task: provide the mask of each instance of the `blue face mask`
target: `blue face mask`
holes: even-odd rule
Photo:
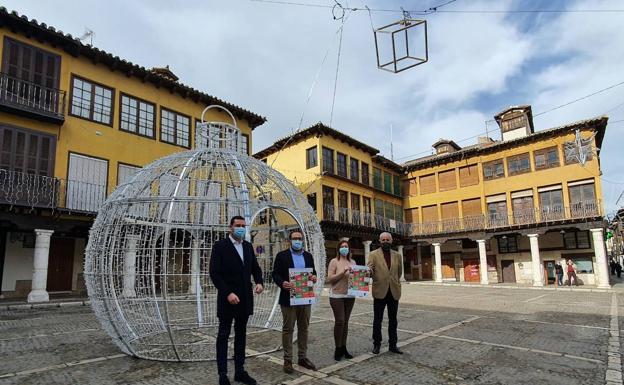
[[[291,245],[292,245],[292,249],[296,251],[302,250],[303,246],[303,241],[301,240],[292,240]]]
[[[237,239],[242,240],[243,240],[246,234],[246,228],[244,227],[235,227],[233,230],[233,234]]]
[[[349,253],[349,248],[347,247],[342,247],[338,249],[341,256],[346,257]]]

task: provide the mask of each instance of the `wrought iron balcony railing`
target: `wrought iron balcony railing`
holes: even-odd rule
[[[591,201],[576,202],[567,207],[561,205],[549,206],[533,209],[527,209],[517,210],[511,213],[493,213],[468,216],[463,218],[455,218],[411,224],[411,236],[435,235],[472,231],[480,231],[507,228],[515,226],[534,225],[550,223],[560,221],[590,218],[597,218],[603,215],[602,205],[600,201],[591,200]]]
[[[411,231],[411,225],[398,220],[386,218],[384,216],[363,212],[359,210],[352,210],[347,208],[330,205],[323,205],[323,220],[341,223],[374,228],[382,231],[386,231],[402,235],[409,235]]]
[[[5,73],[0,73],[0,105],[16,110],[35,115],[48,121],[55,121],[60,122],[64,121],[64,116],[66,92],[55,88],[46,87],[36,83],[20,79],[9,75]]]
[[[0,204],[35,208],[64,209],[75,212],[94,213],[100,208],[106,197],[106,186],[79,181],[62,179],[26,173],[19,171],[0,169]]]

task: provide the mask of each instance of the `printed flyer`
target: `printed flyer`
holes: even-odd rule
[[[290,306],[307,305],[315,303],[316,299],[314,291],[314,283],[311,279],[313,268],[289,268],[289,281],[295,285],[290,291]]]
[[[368,266],[354,265],[351,270],[348,283],[348,295],[359,297],[365,297],[369,295],[370,291],[370,287],[369,285],[371,281],[370,270]]]

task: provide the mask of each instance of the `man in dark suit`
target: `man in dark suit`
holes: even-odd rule
[[[301,305],[291,306],[290,301],[290,289],[294,287],[290,281],[289,272],[289,268],[313,268],[311,280],[316,283],[316,272],[314,268],[314,263],[313,256],[308,252],[303,249],[303,234],[299,231],[294,231],[289,236],[290,244],[290,248],[282,251],[276,255],[272,275],[275,284],[281,288],[279,300],[283,318],[282,343],[284,351],[284,372],[290,374],[294,372],[292,361],[293,332],[296,322],[298,329],[298,364],[303,367],[312,370],[316,370],[315,366],[307,357],[308,328],[311,314],[311,305]]]
[[[210,278],[218,291],[217,300],[217,316],[219,320],[219,326],[216,347],[217,362],[220,385],[230,385],[227,375],[227,359],[228,341],[233,320],[234,322],[235,337],[234,344],[235,380],[248,385],[253,385],[257,383],[244,369],[246,338],[246,329],[248,317],[253,314],[253,298],[251,276],[253,276],[255,283],[255,293],[260,294],[263,290],[263,283],[262,272],[255,255],[252,244],[244,240],[246,232],[246,223],[244,217],[236,216],[230,220],[230,232],[227,238],[221,240],[214,244],[210,261]]]

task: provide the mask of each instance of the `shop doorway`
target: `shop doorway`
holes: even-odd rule
[[[50,241],[50,245],[48,266],[47,287],[47,291],[71,291],[72,287],[72,278],[74,255],[74,238],[66,238],[52,237]]]
[[[480,274],[479,259],[466,259],[463,261],[464,269],[464,280],[467,282],[480,282]]]
[[[501,260],[501,265],[503,278],[503,282],[506,283],[516,283],[516,278],[515,271],[514,260]]]
[[[547,285],[556,283],[555,266],[555,261],[553,260],[547,260],[543,262],[544,266],[544,283]]]

